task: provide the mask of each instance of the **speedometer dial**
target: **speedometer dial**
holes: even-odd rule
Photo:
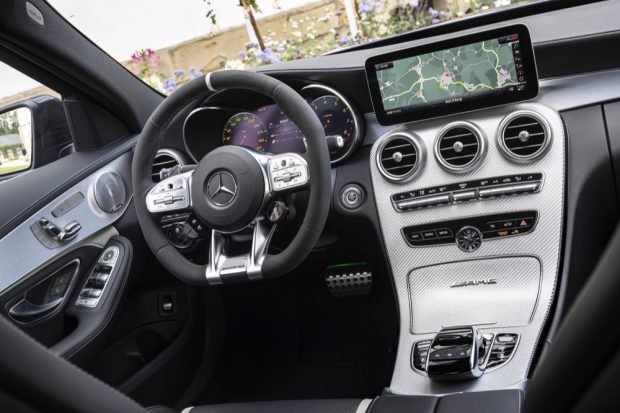
[[[264,124],[255,114],[247,112],[241,112],[229,118],[224,127],[222,140],[224,144],[229,144],[248,147],[261,152],[265,152],[268,141],[268,130]]]
[[[333,162],[340,160],[348,154],[357,139],[358,132],[355,117],[350,106],[344,100],[338,96],[332,95],[326,95],[317,98],[311,102],[311,106],[319,118],[323,126],[326,138],[338,143],[330,146],[330,157]]]

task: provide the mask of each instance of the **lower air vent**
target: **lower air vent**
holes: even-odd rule
[[[499,131],[498,142],[504,153],[510,159],[519,162],[527,162],[535,159],[543,154],[549,146],[551,139],[551,134],[550,129],[546,120],[536,113],[529,111],[518,111],[507,116],[502,122]]]
[[[402,182],[413,178],[423,162],[423,153],[416,139],[412,134],[401,132],[397,132],[386,137],[380,147],[377,153],[377,163],[380,173],[387,179],[394,182]]]
[[[467,172],[474,168],[481,159],[485,149],[485,142],[480,131],[474,125],[464,122],[457,122],[448,125],[441,131],[436,141],[435,148],[435,154],[437,159],[442,167],[450,171],[460,173]]]
[[[154,182],[158,182],[162,179],[160,174],[162,170],[171,168],[180,165],[184,164],[180,155],[174,151],[167,149],[160,149],[156,154],[154,158],[153,166],[151,175]]]

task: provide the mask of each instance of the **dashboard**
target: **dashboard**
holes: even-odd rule
[[[324,124],[334,170],[333,207],[340,225],[352,231],[362,217],[373,224],[379,238],[372,248],[384,249],[398,305],[400,328],[397,354],[390,389],[401,394],[436,394],[464,391],[478,391],[520,386],[527,378],[543,342],[559,289],[568,275],[561,262],[569,172],[566,159],[571,153],[564,117],[579,108],[619,98],[618,72],[562,72],[552,61],[558,57],[542,48],[561,46],[532,44],[549,38],[541,26],[528,21],[531,34],[524,25],[490,25],[488,31],[473,30],[403,43],[280,65],[263,70],[288,84],[304,96]],[[218,145],[243,145],[264,153],[305,152],[304,137],[279,107],[261,95],[231,90],[212,95],[184,119],[183,133],[186,150],[196,161]],[[440,382],[427,359],[440,332],[445,328],[467,325],[489,339],[480,367],[485,371],[475,380]],[[594,146],[609,159],[604,132]],[[590,145],[574,138],[572,145],[591,152]]]

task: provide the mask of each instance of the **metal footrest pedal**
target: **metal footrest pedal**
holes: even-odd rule
[[[368,263],[347,263],[334,265],[327,267],[325,277],[326,285],[331,295],[337,297],[367,295],[372,291],[372,269]]]

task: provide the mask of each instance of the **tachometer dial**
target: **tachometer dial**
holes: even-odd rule
[[[311,106],[320,119],[324,129],[325,135],[329,141],[330,151],[330,156],[333,161],[337,161],[346,155],[349,151],[357,138],[357,127],[354,116],[349,106],[340,97],[333,95],[326,95],[317,98],[311,102]]]
[[[222,140],[224,144],[229,144],[247,147],[261,152],[265,152],[268,141],[268,131],[265,125],[255,114],[247,112],[241,112],[229,118],[224,127]]]

